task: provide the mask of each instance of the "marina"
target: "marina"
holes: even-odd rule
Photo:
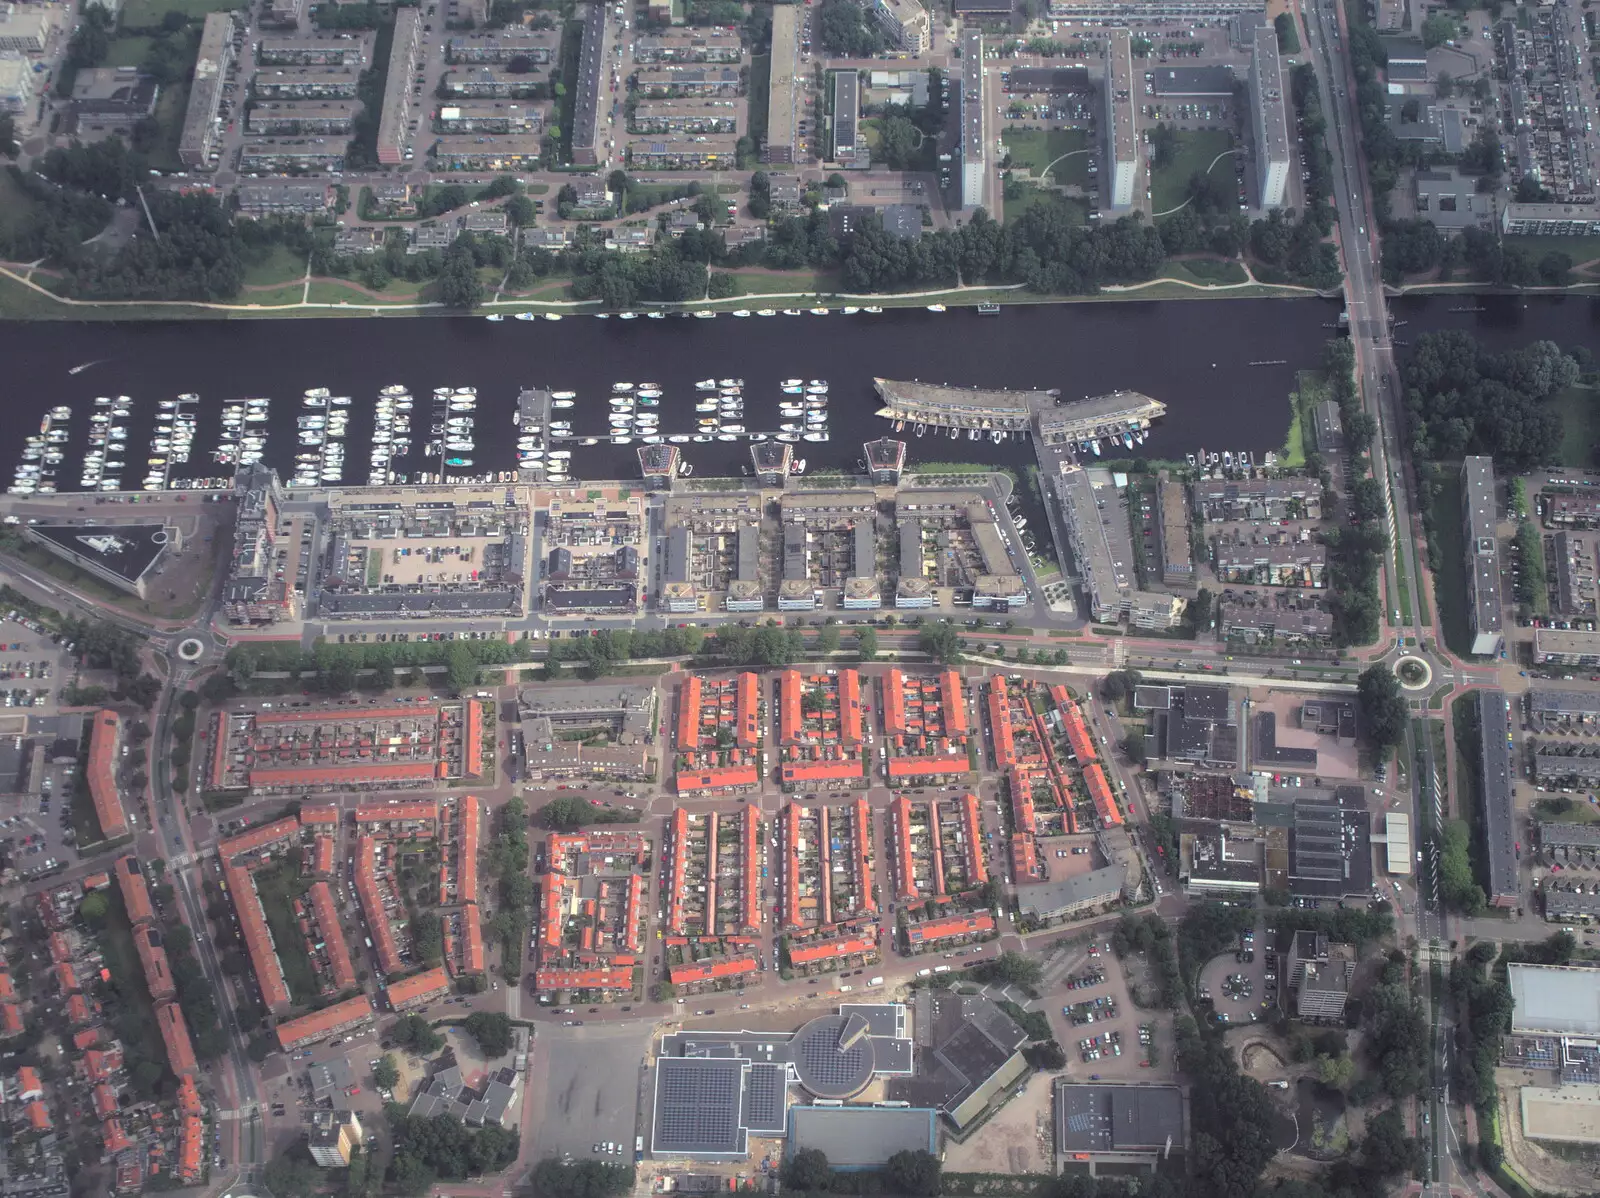
[[[1120,390],[1075,401],[1064,400],[1057,389],[1016,390],[972,388],[879,378],[873,384],[882,404],[875,415],[892,422],[897,433],[909,426],[919,438],[929,429],[974,441],[986,437],[994,443],[1031,434],[1043,445],[1063,446],[1085,455],[1101,456],[1104,450],[1131,451],[1145,443],[1152,424],[1166,413],[1167,405],[1137,391]]]

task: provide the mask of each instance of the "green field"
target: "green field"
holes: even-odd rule
[[[167,13],[177,11],[197,21],[202,21],[206,15],[212,12],[230,11],[244,7],[236,0],[128,0],[122,9],[120,27],[127,29],[140,29],[159,27]]]
[[[300,255],[279,244],[268,248],[257,261],[246,261],[242,278],[245,286],[279,286],[303,278],[306,268],[306,262]],[[248,301],[259,297],[247,294],[241,297]]]
[[[1018,198],[1006,198],[1004,202],[1004,214],[1007,221],[1015,219],[1031,208],[1038,206],[1057,206],[1067,209],[1073,224],[1083,225],[1088,223],[1088,201],[1062,195],[1052,189],[1028,184],[1013,184],[1013,190],[1021,192]]]
[[[21,191],[9,170],[0,170],[0,231],[8,232],[34,211],[35,203]]]
[[[154,117],[161,127],[160,141],[150,150],[149,159],[153,167],[169,171],[182,169],[183,165],[178,157],[177,148],[189,95],[189,86],[187,82],[180,85],[163,88],[158,99]]]
[[[1212,168],[1232,176],[1233,170],[1229,159],[1215,161],[1219,155],[1232,148],[1232,134],[1222,130],[1177,131],[1177,151],[1168,166],[1151,171],[1151,210],[1157,215],[1170,211],[1183,204],[1187,197],[1189,180],[1196,173],[1203,173]]]
[[[747,93],[749,97],[747,135],[759,142],[766,136],[768,122],[768,100],[771,59],[770,55],[756,55],[751,58]]]
[[[1090,185],[1090,177],[1087,170],[1089,155],[1077,152],[1089,149],[1087,132],[1080,130],[1054,130],[1008,129],[1002,133],[1002,141],[1011,158],[1012,167],[1030,171],[1036,179],[1041,179],[1046,167],[1069,152],[1076,155],[1060,163],[1050,173],[1051,181],[1061,185],[1078,186],[1087,189]]]
[[[1562,437],[1557,457],[1561,465],[1577,468],[1590,468],[1596,463],[1596,448],[1600,443],[1600,390],[1581,386],[1568,389],[1555,395],[1549,402],[1561,419]]]
[[[141,65],[147,57],[155,39],[148,37],[132,35],[117,37],[111,40],[108,53],[104,65],[110,67],[136,67]]]
[[[1169,261],[1161,272],[1162,277],[1187,280],[1206,286],[1243,284],[1248,281],[1248,276],[1242,264],[1234,260],[1200,258]]]
[[[1504,239],[1504,245],[1508,248],[1516,248],[1525,251],[1535,264],[1544,255],[1552,251],[1559,251],[1568,254],[1576,265],[1600,259],[1600,236],[1509,236]]]

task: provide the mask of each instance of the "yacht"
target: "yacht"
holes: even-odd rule
[[[777,311],[775,309],[767,308],[757,310],[756,315],[763,317],[769,317],[777,315]]]
[[[719,381],[719,387],[725,390],[732,388],[742,388],[745,381],[741,378],[724,378]]]
[[[694,384],[695,390],[706,391],[714,391],[717,387],[717,381],[713,378],[697,380]]]
[[[553,401],[553,406],[557,408],[571,408],[576,395],[574,391],[555,391],[550,394]]]
[[[557,313],[545,313],[542,318],[548,321],[559,321],[562,319],[562,315]]]
[[[928,311],[936,313],[942,313],[947,310],[946,306],[942,304],[931,304],[926,306]]]
[[[634,384],[630,382],[615,382],[612,387],[613,392],[624,394],[634,391]]]
[[[490,314],[485,317],[486,320],[492,322],[503,322],[505,318],[504,314],[497,313],[493,314]]]
[[[825,316],[829,314],[829,308],[819,306],[810,309],[811,314],[819,316]]]

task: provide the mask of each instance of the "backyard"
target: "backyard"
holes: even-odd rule
[[[292,999],[298,1005],[308,1004],[319,996],[320,989],[295,912],[295,902],[303,900],[307,888],[303,879],[286,864],[253,871],[256,887]]]
[[[1558,461],[1562,466],[1584,469],[1594,466],[1596,462],[1596,446],[1600,444],[1600,389],[1578,386],[1558,392],[1549,402],[1560,417],[1562,437],[1558,453]]]
[[[198,22],[211,12],[238,10],[244,6],[235,0],[128,0],[121,13],[121,27],[127,29],[141,29],[159,27],[168,13],[176,11]]]
[[[1158,216],[1179,208],[1188,198],[1189,181],[1194,174],[1212,171],[1224,172],[1231,178],[1233,171],[1230,158],[1217,159],[1233,147],[1232,135],[1224,130],[1177,130],[1173,132],[1176,148],[1171,159],[1165,166],[1151,169],[1151,211]]]

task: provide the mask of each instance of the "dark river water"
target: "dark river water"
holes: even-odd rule
[[[403,474],[431,468],[422,455],[435,386],[478,388],[473,474],[515,468],[514,405],[523,386],[577,392],[571,416],[578,436],[603,434],[612,382],[660,382],[662,434],[693,432],[694,379],[737,375],[746,381],[746,429],[776,432],[780,378],[821,377],[831,382],[831,440],[795,446],[813,467],[854,467],[864,440],[886,434],[890,425],[874,416],[873,375],[993,387],[1058,388],[1067,399],[1123,388],[1145,392],[1169,406],[1141,452],[1168,459],[1201,449],[1266,451],[1283,445],[1289,416],[1286,398],[1297,370],[1314,364],[1338,317],[1339,303],[1312,299],[1094,303],[1007,307],[999,317],[980,317],[970,308],[937,315],[918,308],[851,316],[641,320],[485,321],[481,318],[280,320],[109,324],[52,322],[0,324],[0,359],[9,365],[2,440],[7,483],[26,436],[52,406],[68,405],[73,413],[57,489],[74,490],[94,396],[126,394],[133,400],[123,484],[139,486],[159,400],[198,393],[198,433],[190,463],[173,469],[174,479],[231,474],[212,460],[224,401],[263,396],[273,399],[265,459],[287,478],[293,471],[302,392],[315,386],[353,397],[344,483],[365,483],[373,403],[381,386],[401,383],[415,395],[412,455],[393,464]],[[1588,298],[1450,297],[1394,302],[1400,343],[1441,327],[1472,328],[1489,348],[1511,347],[1536,338],[1600,347],[1600,301]],[[958,460],[1022,466],[1033,458],[1025,442],[992,443],[909,436],[911,461]],[[635,478],[634,448],[570,445],[577,478]],[[748,460],[748,442],[680,445],[699,475],[738,473]]]

